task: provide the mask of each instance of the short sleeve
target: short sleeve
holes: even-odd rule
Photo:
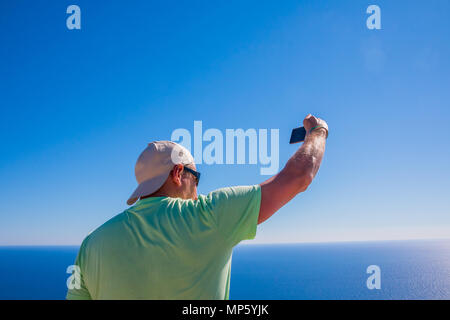
[[[67,281],[67,285],[68,291],[66,297],[67,300],[92,300],[91,296],[87,288],[84,280],[83,269],[83,265],[84,245],[86,241],[83,241],[83,243],[79,250],[75,263],[75,265],[68,267],[71,268],[66,271],[68,272],[72,272],[72,274]]]
[[[240,241],[253,239],[256,235],[261,199],[261,192],[259,184],[251,186],[243,186],[231,187],[219,189],[208,194],[207,199],[211,207],[212,214],[216,223],[218,230],[225,239],[226,243],[232,246],[237,245]]]

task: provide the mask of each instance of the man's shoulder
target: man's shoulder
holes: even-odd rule
[[[220,203],[230,202],[234,202],[233,200],[252,198],[260,192],[260,185],[249,185],[245,186],[239,185],[241,186],[233,186],[220,188],[215,190],[211,192],[206,195],[199,195],[198,200],[199,205],[209,208],[214,207]]]
[[[220,188],[215,190],[211,192],[206,195],[202,195],[202,197],[206,197],[225,196],[236,195],[245,194],[249,193],[256,192],[260,189],[260,184],[255,184],[257,185],[246,185],[232,186]]]
[[[114,216],[105,222],[88,233],[88,234],[84,239],[82,243],[82,247],[86,247],[88,245],[93,243],[98,237],[104,238],[104,236],[113,233],[113,235],[115,230],[116,232],[117,227],[122,224],[127,215],[127,211],[126,210]]]

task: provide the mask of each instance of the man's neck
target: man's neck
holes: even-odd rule
[[[140,197],[140,199],[143,199],[153,197],[170,197],[170,195],[163,191],[156,191],[155,193],[145,196]]]

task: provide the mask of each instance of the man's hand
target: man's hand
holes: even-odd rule
[[[325,121],[310,114],[308,114],[303,121],[303,125],[306,131],[306,135],[308,136],[309,135],[312,128],[319,127],[323,127],[326,129],[317,129],[320,130],[328,132],[328,126],[326,122]]]
[[[326,122],[309,114],[304,120],[303,124],[307,133],[303,144],[289,160],[284,168],[278,174],[262,183],[261,184],[261,202],[258,223],[265,221],[267,219],[299,193],[306,190],[314,178],[320,166],[325,148],[325,143],[328,132],[328,126]]]

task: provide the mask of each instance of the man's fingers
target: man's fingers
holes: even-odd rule
[[[303,122],[303,124],[306,130],[308,131],[313,127],[317,125],[318,121],[318,119],[312,115],[310,114],[308,114],[305,118]]]
[[[314,127],[318,126],[322,126],[326,128],[328,131],[328,126],[326,122],[324,120],[314,116],[312,114],[308,114],[303,121],[303,125],[306,131],[308,132]]]

